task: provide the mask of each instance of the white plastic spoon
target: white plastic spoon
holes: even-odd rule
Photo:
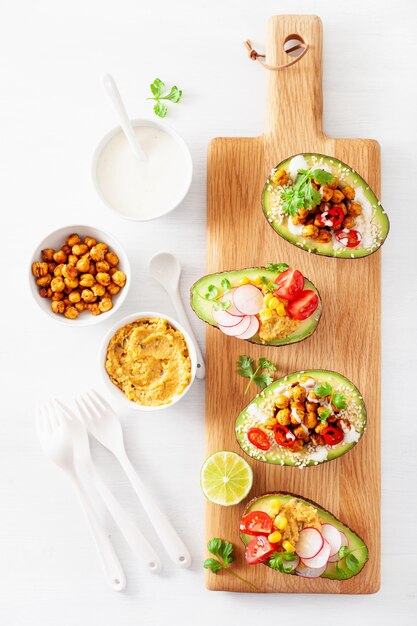
[[[186,329],[190,335],[195,345],[197,356],[197,364],[196,377],[199,379],[205,379],[205,365],[204,360],[193,331],[190,324],[180,295],[179,286],[179,281],[181,273],[181,265],[179,259],[171,253],[167,252],[160,252],[153,256],[149,262],[148,267],[151,274],[161,285],[166,291],[170,297],[175,309],[178,320]]]
[[[146,156],[139,143],[133,128],[125,107],[116,84],[113,78],[110,74],[105,74],[103,77],[103,85],[107,95],[111,102],[118,117],[122,129],[134,154],[139,161],[146,161]]]

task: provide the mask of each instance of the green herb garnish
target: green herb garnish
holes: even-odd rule
[[[244,393],[246,394],[252,382],[262,389],[263,389],[273,382],[273,378],[270,373],[276,370],[275,365],[271,362],[263,357],[259,358],[257,367],[254,359],[246,355],[241,355],[236,363],[237,367],[237,372],[240,376],[250,378]]]
[[[257,587],[234,572],[230,566],[234,560],[232,543],[223,540],[219,538],[213,538],[208,542],[207,547],[208,551],[216,558],[210,557],[204,561],[204,568],[209,570],[215,574],[219,571],[223,569],[248,586],[257,591]]]
[[[207,292],[202,297],[206,300],[213,302],[213,309],[217,311],[222,310],[226,310],[230,308],[232,304],[231,300],[219,300],[231,289],[231,285],[228,279],[225,278],[221,281],[221,285],[224,291],[223,293],[219,293],[219,289],[215,285],[211,284],[207,287]]]
[[[267,269],[272,271],[276,271],[280,273],[281,273],[289,269],[289,266],[287,264],[283,263],[273,264],[275,263],[270,263],[269,265],[268,263]]]
[[[342,410],[346,408],[347,407],[347,403],[346,399],[344,395],[340,393],[336,393],[332,398],[332,404],[337,408]]]
[[[331,412],[329,408],[324,408],[326,409],[319,414],[317,412],[317,416],[318,418],[321,422],[325,422],[329,416]]]
[[[224,278],[223,280],[222,278],[221,284],[222,288],[226,291],[230,290],[231,289],[231,285],[230,281],[226,278]]]
[[[284,211],[292,216],[296,214],[299,209],[303,208],[310,210],[320,204],[322,198],[320,193],[312,185],[313,180],[320,184],[325,184],[334,181],[334,176],[328,172],[322,169],[312,169],[306,170],[300,169],[296,180],[293,186],[285,187],[281,194],[281,196],[284,201],[282,205]]]
[[[332,392],[332,387],[329,382],[325,382],[315,387],[314,392],[318,397],[324,397],[329,396]]]
[[[284,574],[292,571],[293,567],[286,567],[286,563],[294,561],[297,557],[294,551],[289,552],[274,552],[271,556],[268,563],[271,568]]]
[[[162,100],[170,101],[174,103],[178,103],[182,96],[182,92],[177,86],[173,86],[169,92],[170,93],[165,93],[166,85],[157,77],[150,86],[153,97],[146,98],[149,100],[155,100],[154,111],[156,115],[162,118],[166,117],[168,113],[168,107]]]
[[[339,560],[345,559],[345,563],[348,570],[354,574],[358,572],[360,568],[360,564],[358,558],[352,553],[356,551],[354,550],[349,550],[348,546],[342,546],[338,553]],[[340,565],[340,560],[336,566],[338,573],[344,573],[346,576],[346,573]],[[357,550],[361,548],[357,548]]]

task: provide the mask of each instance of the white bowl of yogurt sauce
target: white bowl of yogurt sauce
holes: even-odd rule
[[[135,157],[121,128],[117,127],[110,131],[99,144],[93,156],[92,169],[92,178],[98,194],[106,206],[124,218],[136,221],[147,221],[161,217],[172,211],[183,201],[189,190],[192,181],[193,169],[191,154],[184,140],[170,126],[146,119],[136,119],[131,122],[139,142],[147,157],[146,161],[140,161]]]

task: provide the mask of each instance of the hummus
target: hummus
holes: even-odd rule
[[[260,328],[259,335],[262,342],[267,343],[275,339],[288,336],[294,332],[300,324],[298,320],[290,318],[286,316],[280,316],[275,312],[269,319],[263,320]]]
[[[137,320],[118,329],[110,341],[107,350],[105,368],[113,384],[120,388],[128,399],[144,406],[158,406],[171,403],[174,398],[182,394],[191,381],[191,363],[187,344],[182,333],[171,326],[167,320],[159,318]]]
[[[283,534],[283,540],[288,540],[294,547],[298,540],[300,531],[305,527],[313,527],[319,530],[321,529],[321,525],[317,511],[312,505],[308,505],[297,499],[293,498],[287,503],[282,506],[279,512],[287,518],[288,523]]]

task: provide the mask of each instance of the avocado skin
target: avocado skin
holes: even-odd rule
[[[244,268],[240,270],[226,270],[221,272],[204,275],[191,286],[190,291],[190,306],[195,313],[200,319],[214,328],[220,330],[214,320],[210,321],[204,317],[200,313],[196,302],[198,297],[197,288],[203,281],[219,280],[219,285],[222,278],[226,278],[231,274],[239,274],[243,276],[250,272],[262,273],[277,276],[276,272],[268,269],[265,267],[262,266],[258,267]],[[318,290],[315,286],[308,278],[304,277],[306,282],[304,286],[307,289],[311,289],[318,295],[319,301],[318,307],[312,316],[302,322],[307,327],[306,332],[298,337],[291,339],[292,335],[287,338],[283,339],[281,343],[264,343],[257,339],[251,338],[244,341],[258,345],[276,347],[298,343],[310,337],[315,331],[319,323],[322,311],[322,302],[320,294]]]
[[[347,164],[334,157],[317,153],[298,153],[287,158],[278,164],[274,169],[286,168],[291,160],[296,156],[304,156],[307,160],[312,157],[317,157],[317,159],[321,159],[330,166],[339,164],[348,169],[350,174],[355,180],[348,180],[347,182],[363,188],[365,194],[369,195],[372,203],[377,205],[377,217],[383,231],[381,240],[376,248],[368,252],[361,251],[361,246],[352,249],[348,248],[337,254],[335,250],[331,249],[327,251],[324,249],[324,245],[312,240],[310,244],[306,239],[305,245],[299,245],[302,238],[289,232],[286,226],[275,225],[270,220],[267,207],[269,176],[264,186],[261,197],[262,210],[267,221],[271,228],[281,237],[289,243],[296,246],[302,250],[315,254],[332,258],[339,258],[352,260],[366,257],[378,251],[385,241],[390,229],[390,225],[388,217],[384,211],[376,195],[369,186],[364,179]]]
[[[326,570],[320,578],[325,578],[335,580],[347,580],[359,574],[363,569],[369,558],[369,554],[368,549],[363,539],[346,524],[337,519],[331,512],[310,499],[291,492],[283,491],[275,491],[273,492],[268,492],[260,496],[252,498],[247,504],[243,513],[242,517],[248,512],[249,512],[253,505],[261,499],[268,498],[278,498],[280,497],[295,498],[313,506],[318,509],[319,515],[322,512],[336,522],[336,525],[340,525],[345,533],[350,541],[352,537],[361,544],[366,552],[366,557],[358,559],[360,564],[359,572],[353,573],[348,570],[346,570],[350,575],[347,577],[340,576],[335,567],[330,568],[335,571],[326,574]],[[245,536],[244,533],[239,533],[242,543],[246,546],[247,544],[244,539]],[[269,567],[268,563],[264,563],[265,567]],[[296,575],[292,573],[289,575]]]
[[[314,377],[321,374],[331,379],[335,378],[350,386],[360,396],[362,395],[355,385],[348,379],[339,373],[331,370],[304,370],[290,373],[276,380],[267,387],[259,392],[246,406],[239,414],[235,423],[235,433],[236,439],[243,452],[252,458],[260,462],[265,462],[271,464],[280,464],[280,461],[277,462],[254,458],[242,447],[240,439],[236,429],[239,420],[243,419],[242,414],[249,406],[269,390],[273,390],[274,386],[279,386],[283,382],[287,382],[292,377],[296,377],[300,375],[310,375]],[[318,466],[336,459],[342,456],[351,450],[354,446],[358,444],[366,430],[367,417],[366,408],[362,400],[358,397],[360,407],[363,417],[363,426],[359,440],[346,445],[346,449],[334,455],[329,457],[323,461],[317,461]],[[294,466],[290,459],[284,462],[284,466]],[[315,461],[305,467],[315,467]]]

